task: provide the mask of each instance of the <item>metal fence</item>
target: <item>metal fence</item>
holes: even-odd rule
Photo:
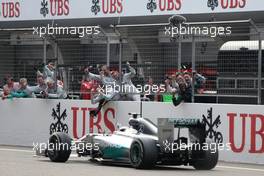
[[[262,39],[258,29],[249,23],[231,23],[229,24],[224,24],[232,27],[232,34],[228,35],[212,37],[207,36],[205,37],[195,35],[189,36],[177,36],[173,38],[164,35],[164,26],[134,26],[114,28],[110,27],[102,30],[102,35],[96,37],[92,36],[87,36],[80,38],[77,36],[51,36],[42,38],[32,35],[31,31],[11,30],[6,30],[0,31],[0,85],[4,85],[2,81],[6,74],[12,74],[16,80],[22,77],[28,78],[29,84],[34,85],[36,81],[36,70],[41,67],[50,59],[55,59],[57,64],[57,75],[63,78],[65,88],[68,92],[77,94],[80,90],[80,84],[84,74],[82,70],[84,66],[92,65],[95,67],[100,64],[108,64],[112,69],[121,71],[125,69],[124,65],[128,60],[137,71],[137,76],[133,81],[137,84],[144,84],[148,82],[149,78],[152,78],[156,84],[162,84],[168,75],[174,74],[184,66],[200,73],[207,78],[203,94],[195,94],[193,101],[198,102],[260,104],[263,96],[263,47],[261,44]]]

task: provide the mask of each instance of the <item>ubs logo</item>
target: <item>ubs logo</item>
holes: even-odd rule
[[[157,9],[157,4],[155,0],[149,0],[149,2],[147,4],[147,8],[151,13],[155,10]]]
[[[49,13],[52,16],[68,16],[70,11],[70,4],[69,0],[42,0],[40,4],[41,4],[40,13],[43,17],[46,17]]]
[[[50,135],[54,133],[55,132],[61,132],[68,133],[68,128],[67,124],[63,123],[63,121],[65,121],[67,116],[67,112],[65,108],[62,113],[61,110],[61,104],[59,103],[58,105],[57,103],[56,110],[53,108],[52,110],[52,114],[51,114],[54,120],[56,120],[56,122],[52,123],[51,122],[50,129]]]
[[[209,0],[207,1],[207,5],[210,9],[211,7],[211,10],[215,10],[218,6],[223,10],[230,9],[237,9],[241,8],[240,9],[245,7],[247,3],[247,1],[245,0]]]
[[[213,110],[211,107],[207,112],[207,116],[203,115],[202,124],[203,122],[206,126],[206,137],[208,137],[214,141],[214,142],[221,143],[223,142],[223,136],[221,132],[217,131],[218,128],[221,124],[220,115],[218,115],[214,120],[213,117]]]
[[[211,7],[211,10],[214,10],[217,6],[218,8],[218,3],[219,5],[218,0],[208,0],[207,5],[210,9]]]
[[[182,4],[182,0],[148,0],[147,7],[146,5],[147,9],[148,10],[152,13],[156,10],[160,11],[161,12],[166,11],[164,12],[175,11],[175,12],[181,10]]]
[[[92,0],[93,6],[92,4],[91,11],[92,12],[96,15],[100,12],[99,0]]]
[[[102,12],[104,14],[121,14],[123,11],[123,0],[92,0],[91,12],[95,15],[97,15]]]

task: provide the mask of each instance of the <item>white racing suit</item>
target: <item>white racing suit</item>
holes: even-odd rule
[[[57,87],[53,89],[51,89],[47,87],[46,90],[45,90],[48,95],[48,98],[51,99],[66,99],[67,97],[67,93],[64,91],[62,86],[58,85],[57,86]]]
[[[43,75],[44,79],[48,78],[49,77],[53,79],[55,82],[56,78],[55,70],[50,70],[47,65],[45,67],[44,65],[43,71]]]
[[[90,73],[87,75],[89,79],[94,80],[96,80],[102,83],[104,87],[101,89],[105,89],[103,90],[102,90],[96,95],[98,96],[93,97],[91,101],[92,101],[92,104],[95,104],[101,101],[102,100],[110,101],[111,100],[116,100],[118,96],[118,92],[116,91],[115,90],[115,85],[117,84],[115,79],[110,76],[97,75],[92,73]]]
[[[103,85],[104,86],[95,97],[92,97],[92,104],[94,104],[99,103],[98,108],[97,106],[96,110],[90,111],[90,115],[93,116],[97,116],[101,109],[108,101],[113,100],[118,100],[119,98],[119,96],[118,91],[115,91],[116,80],[110,76],[98,75],[90,73],[89,73],[87,78],[94,80],[100,81]]]
[[[140,96],[140,92],[139,91],[132,82],[132,80],[131,80],[136,74],[136,72],[134,68],[130,66],[128,66],[129,72],[130,73],[125,73],[122,78],[122,85],[121,87],[125,88],[123,89],[122,90],[122,98],[133,101],[139,101],[141,100]]]

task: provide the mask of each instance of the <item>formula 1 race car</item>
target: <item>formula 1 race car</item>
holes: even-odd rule
[[[133,116],[129,120],[129,127],[122,127],[117,131],[112,134],[88,134],[77,140],[73,141],[67,134],[58,132],[51,135],[48,146],[54,146],[47,149],[43,152],[37,151],[37,155],[46,155],[52,162],[65,162],[69,159],[72,149],[68,146],[79,146],[75,148],[79,157],[85,156],[90,156],[92,161],[110,162],[115,163],[129,164],[138,169],[148,169],[153,167],[156,165],[190,165],[199,170],[209,170],[214,168],[218,161],[218,150],[213,150],[209,147],[212,142],[206,140],[205,125],[196,119],[158,118],[158,126],[146,118],[139,117],[139,114],[129,114]],[[181,130],[187,129],[188,135],[187,137],[181,137],[181,131]]]

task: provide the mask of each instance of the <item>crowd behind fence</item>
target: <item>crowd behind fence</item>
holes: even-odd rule
[[[158,85],[165,84],[165,80],[171,80],[174,75],[178,75],[182,69],[188,70],[189,74],[193,77],[196,72],[205,77],[205,81],[202,85],[202,91],[192,90],[193,102],[228,103],[240,103],[257,104],[259,99],[263,98],[263,62],[260,64],[262,77],[261,82],[258,77],[259,73],[259,50],[263,52],[263,48],[260,49],[257,40],[259,39],[257,34],[253,33],[251,27],[247,25],[239,25],[232,28],[233,35],[228,36],[200,39],[194,36],[194,40],[186,39],[178,39],[172,40],[160,35],[161,27],[136,27],[119,29],[120,40],[116,40],[109,43],[105,40],[98,40],[90,38],[83,38],[64,36],[60,36],[41,38],[32,37],[27,31],[12,32],[4,31],[0,31],[0,87],[2,88],[5,83],[4,78],[9,74],[15,82],[25,81],[19,79],[24,77],[30,86],[37,86],[39,77],[36,73],[43,68],[49,59],[54,59],[56,67],[56,77],[54,81],[56,85],[63,85],[63,90],[68,94],[67,98],[82,98],[82,94],[81,90],[84,78],[83,67],[92,66],[96,69],[99,65],[108,64],[113,71],[125,72],[126,68],[125,64],[128,60],[132,66],[136,69],[137,74],[131,81],[136,85],[144,85],[150,82]],[[160,96],[154,96],[156,101],[161,101]],[[108,29],[107,32],[111,34],[116,31]],[[261,90],[259,90],[259,82],[261,85]]]

